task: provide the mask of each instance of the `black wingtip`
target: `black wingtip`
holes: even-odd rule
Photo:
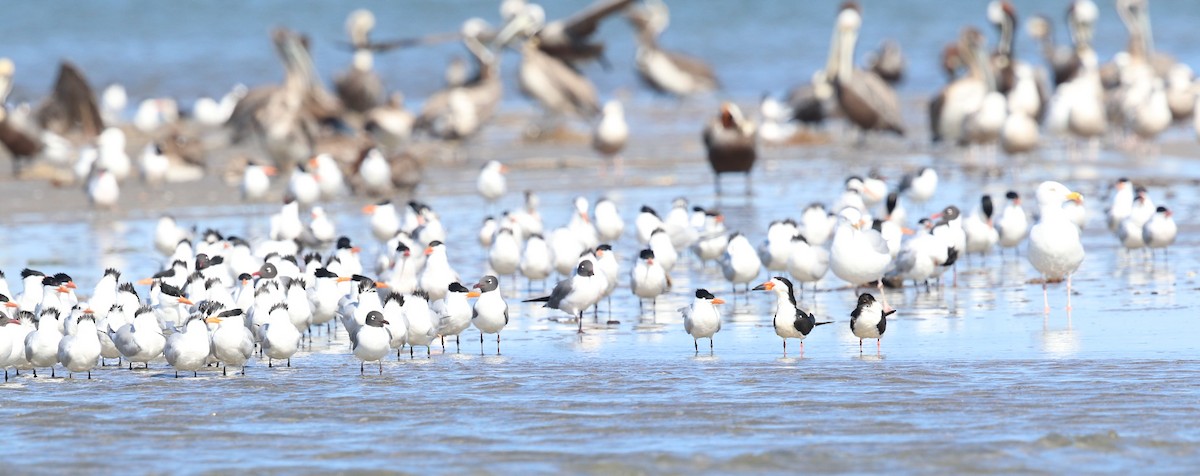
[[[550,300],[550,296],[545,296],[543,297],[535,298],[522,301],[523,302],[527,303],[536,302],[547,302]]]

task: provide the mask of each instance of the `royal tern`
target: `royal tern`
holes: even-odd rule
[[[804,235],[808,243],[814,246],[823,246],[833,235],[838,222],[838,216],[828,212],[823,204],[819,203],[814,203],[806,207],[801,216],[800,228]]]
[[[693,252],[700,258],[702,264],[719,259],[725,251],[729,240],[724,223],[724,216],[719,212],[711,209],[705,211],[705,220],[696,242],[692,247]]]
[[[682,314],[684,322],[684,330],[694,338],[694,348],[698,353],[698,338],[710,338],[710,352],[713,347],[712,337],[721,329],[721,320],[720,313],[716,306],[724,303],[725,301],[716,297],[705,289],[696,289],[695,298],[690,306],[681,307],[677,310]]]
[[[316,177],[301,164],[297,164],[289,179],[287,190],[288,195],[305,208],[311,207],[320,198],[321,190],[320,185]]]
[[[665,225],[654,209],[648,206],[642,206],[637,217],[635,219],[635,227],[639,243],[644,244],[648,243],[653,232],[658,229],[664,229]]]
[[[498,221],[491,215],[485,217],[479,230],[478,237],[479,242],[483,247],[487,248],[492,245],[495,235],[499,228]],[[507,221],[507,215],[503,218]]]
[[[458,273],[451,268],[448,261],[446,245],[440,241],[432,241],[425,250],[425,265],[420,274],[418,280],[419,288],[426,293],[429,299],[435,300],[442,299],[445,295],[451,282],[459,281]]]
[[[1006,204],[999,216],[998,220],[994,221],[995,228],[998,234],[999,245],[1003,248],[1012,248],[1016,249],[1025,239],[1028,235],[1029,231],[1028,215],[1022,206],[1018,193],[1014,191],[1007,191],[1006,196]]]
[[[1111,198],[1110,204],[1106,211],[1107,220],[1107,224],[1110,231],[1116,232],[1124,219],[1128,217],[1132,211],[1134,196],[1134,188],[1129,179],[1122,177],[1117,180],[1113,187],[1115,191]]]
[[[313,177],[316,179],[321,198],[328,200],[340,197],[347,193],[347,189],[344,176],[340,166],[331,154],[321,152],[308,161],[309,169],[313,171]]]
[[[163,353],[166,340],[158,324],[152,308],[148,306],[141,306],[135,311],[133,321],[119,328],[112,337],[114,344],[128,362],[131,369],[134,362],[142,362],[147,369],[149,362]]]
[[[434,315],[437,319],[437,333],[440,337],[443,350],[445,350],[445,336],[454,336],[460,348],[460,334],[471,325],[472,311],[472,306],[468,299],[472,293],[460,283],[454,282],[449,285],[448,292],[444,298],[432,303],[432,308]]]
[[[272,360],[287,359],[287,366],[290,367],[290,359],[298,350],[303,336],[292,322],[287,304],[283,303],[276,303],[269,311],[266,323],[262,327],[260,334],[263,353],[268,357],[268,366],[273,367]]]
[[[13,308],[7,308],[7,310],[13,313],[14,317],[10,318],[8,312],[0,311],[0,368],[3,368],[5,373],[5,382],[8,382],[8,368],[18,365],[23,358],[18,359],[14,351],[17,347],[23,347],[23,338],[20,319],[16,315],[17,311]]]
[[[963,224],[963,228],[966,235],[966,244],[965,253],[971,253],[986,254],[991,252],[999,240],[999,234],[994,225],[994,208],[991,196],[984,194],[981,199],[980,206],[971,212]]]
[[[497,334],[497,353],[500,353],[500,333],[509,321],[508,307],[499,288],[499,282],[497,277],[489,275],[484,277],[472,287],[479,292],[472,292],[472,297],[479,297],[472,307],[471,322],[481,333],[481,354],[483,351],[483,334]]]
[[[410,358],[413,357],[413,348],[417,346],[425,346],[427,350],[427,356],[431,356],[431,344],[438,334],[438,321],[430,307],[428,296],[421,291],[405,296],[402,303],[402,309],[407,329],[407,341],[410,351]],[[449,283],[441,293],[444,298],[449,292]]]
[[[77,316],[75,324],[69,327],[70,332],[61,338],[57,350],[57,359],[69,372],[69,376],[75,372],[87,372],[89,381],[91,377],[91,371],[97,364],[100,357],[101,349],[95,315],[91,308],[86,308]]]
[[[856,308],[851,314],[850,328],[853,334],[860,339],[860,354],[862,350],[862,339],[877,338],[877,352],[881,347],[881,338],[886,329],[886,317],[895,313],[897,309],[888,309],[886,305],[879,302],[870,293],[864,293],[858,296]]]
[[[678,258],[678,252],[673,243],[668,233],[664,230],[660,228],[653,231],[648,242],[648,247],[654,251],[656,259],[663,269],[668,271],[672,270]]]
[[[363,207],[363,213],[370,216],[370,224],[373,235],[378,241],[386,241],[392,238],[400,229],[400,222],[396,212],[394,204],[389,200],[384,200],[374,204],[370,204]]]
[[[87,185],[87,193],[89,201],[94,208],[100,208],[112,210],[116,208],[120,195],[120,188],[117,178],[107,169],[100,167],[93,171],[92,175]]]
[[[352,335],[365,324],[365,320],[371,311],[380,311],[387,322],[386,327],[390,335],[389,347],[396,350],[396,356],[399,361],[401,349],[407,344],[407,322],[405,318],[403,307],[405,301],[404,294],[393,291],[382,300],[382,308],[373,305],[369,306],[361,306],[355,310],[355,320],[361,320],[364,324],[359,324],[355,327],[356,331],[349,334]]]
[[[1121,222],[1116,233],[1123,247],[1130,250],[1145,247],[1142,230],[1145,225],[1156,213],[1156,207],[1145,188],[1137,187],[1130,212]]]
[[[623,160],[620,153],[625,146],[629,135],[629,128],[626,121],[622,104],[617,100],[613,99],[604,103],[601,112],[601,117],[594,127],[592,137],[592,149],[611,161],[611,167],[617,176],[623,175]]]
[[[227,375],[228,366],[240,367],[243,375],[245,374],[245,363],[251,358],[254,348],[254,337],[245,324],[245,313],[240,309],[229,309],[205,318],[206,324],[214,324],[218,327],[211,333],[211,352],[213,357],[223,364],[222,375]]]
[[[1152,252],[1156,249],[1165,249],[1175,242],[1177,234],[1177,226],[1174,220],[1172,211],[1163,206],[1159,206],[1151,219],[1147,221],[1143,228],[1143,239],[1146,245]]]
[[[937,191],[938,181],[938,174],[933,168],[927,167],[922,167],[916,174],[906,174],[902,180],[899,188],[900,192],[906,196],[915,203],[922,204],[930,200]]]
[[[772,321],[776,334],[782,338],[784,355],[786,356],[786,347],[787,339],[792,338],[800,339],[801,345],[801,354],[803,354],[804,340],[809,333],[817,326],[831,323],[832,321],[817,322],[814,315],[801,309],[797,303],[791,281],[784,277],[774,277],[752,289],[759,290],[774,291],[776,298],[776,305]]]
[[[878,280],[882,277],[892,260],[887,244],[879,232],[870,228],[864,228],[865,222],[861,213],[856,208],[846,208],[840,211],[840,223],[834,237],[830,252],[830,266],[835,276],[854,286],[862,286]]]
[[[246,166],[243,172],[241,187],[241,195],[243,200],[248,201],[259,201],[265,199],[271,187],[270,177],[277,174],[277,170],[274,166],[264,165],[260,165],[251,163]]]
[[[639,310],[641,314],[642,300],[647,299],[652,299],[652,312],[656,310],[657,297],[669,291],[671,286],[671,280],[667,273],[660,264],[656,262],[653,250],[648,248],[641,251],[630,274],[630,287],[633,294],[639,298]]]
[[[662,225],[671,238],[671,242],[676,250],[683,250],[695,243],[698,238],[699,233],[698,229],[692,226],[688,205],[686,198],[680,197],[673,200],[671,209]]]
[[[51,378],[55,376],[53,367],[58,363],[57,356],[57,350],[63,334],[60,324],[60,310],[53,308],[48,308],[37,313],[34,323],[37,328],[26,336],[24,343],[25,357],[32,367],[35,379],[37,376],[36,369],[49,367],[52,372]]]
[[[205,317],[199,314],[187,316],[182,332],[173,333],[167,340],[162,352],[168,362],[175,370],[175,377],[178,378],[178,371],[192,371],[194,376],[199,369],[204,366],[209,355],[211,346]]]

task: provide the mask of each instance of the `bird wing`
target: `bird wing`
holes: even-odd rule
[[[904,123],[900,111],[900,104],[895,92],[883,79],[872,71],[855,71],[855,77],[861,77],[862,81],[856,83],[862,85],[856,92],[862,95],[864,99],[871,104],[875,105],[882,125],[892,128],[902,132],[904,128]]]
[[[879,232],[872,229],[864,232],[864,234],[876,253],[885,254],[890,254],[886,241]]]
[[[676,67],[692,76],[699,78],[708,83],[715,89],[720,87],[720,83],[714,71],[708,63],[698,58],[679,52],[664,50],[660,50]]]
[[[566,32],[572,36],[579,37],[585,37],[591,35],[596,31],[601,20],[612,14],[621,10],[632,4],[634,0],[600,0],[562,20]]]

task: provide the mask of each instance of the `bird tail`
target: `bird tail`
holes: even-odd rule
[[[522,301],[527,303],[532,302],[547,302],[550,300],[550,296],[545,296],[543,297],[535,298]]]

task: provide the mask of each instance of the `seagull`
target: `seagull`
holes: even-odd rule
[[[614,202],[606,197],[602,197],[597,201],[593,210],[594,220],[599,239],[604,242],[615,242],[623,233],[625,225]]]
[[[705,289],[696,289],[695,298],[690,306],[682,307],[677,310],[683,315],[685,331],[693,337],[695,349],[698,353],[698,338],[710,338],[710,352],[713,347],[712,337],[721,329],[721,320],[719,311],[715,306],[725,303],[723,299],[717,298]]]
[[[509,321],[508,306],[504,300],[499,287],[498,277],[487,275],[480,279],[478,283],[472,287],[479,292],[472,292],[471,297],[479,297],[472,308],[471,322],[481,333],[480,340],[482,354],[483,334],[497,334],[497,353],[500,353],[500,333]]]
[[[1017,252],[1016,247],[1020,245],[1028,235],[1029,231],[1028,217],[1021,204],[1021,200],[1017,192],[1009,190],[1006,194],[1006,203],[994,225],[998,235],[998,242],[1002,248],[1013,248]]]
[[[592,139],[592,146],[595,151],[611,160],[612,169],[615,175],[619,176],[623,175],[623,160],[620,154],[625,145],[629,135],[629,128],[626,122],[622,104],[616,99],[605,102],[601,110],[601,117],[594,128]]]
[[[768,228],[766,240],[759,245],[758,252],[760,259],[768,270],[776,271],[786,269],[792,246],[791,241],[798,232],[798,227],[793,219],[772,221]]]
[[[937,190],[938,182],[938,174],[933,168],[927,167],[923,167],[915,174],[908,174],[903,177],[899,188],[901,193],[906,195],[909,199],[916,203],[922,204],[931,199]]]
[[[561,310],[578,318],[578,333],[583,333],[582,326],[582,315],[585,310],[597,304],[602,297],[602,287],[593,285],[592,279],[595,275],[593,261],[585,260],[578,264],[574,275],[557,283],[549,296],[540,297],[523,301],[524,302],[545,302],[544,307]]]
[[[553,261],[551,255],[551,251],[549,246],[540,234],[533,234],[527,238],[523,252],[521,254],[522,258],[519,267],[520,273],[528,279],[531,285],[533,280],[544,281],[550,275],[553,270]]]
[[[507,182],[504,174],[508,171],[507,167],[498,161],[492,159],[482,167],[477,180],[477,189],[480,195],[489,203],[493,203],[507,192]]]
[[[87,184],[87,192],[89,201],[94,208],[102,208],[111,210],[116,208],[120,193],[119,185],[116,177],[107,169],[103,167],[99,167],[93,173]]]
[[[723,275],[731,284],[735,294],[737,284],[745,284],[746,290],[749,291],[749,283],[756,279],[762,268],[762,263],[754,247],[744,235],[739,232],[733,234],[730,238],[721,261]]]
[[[803,290],[803,283],[808,282],[815,283],[822,279],[829,269],[830,259],[830,252],[823,247],[810,244],[804,235],[798,234],[792,238],[787,263],[787,270],[792,277],[801,283],[801,290]]]
[[[178,371],[192,371],[195,377],[198,369],[204,366],[210,353],[210,341],[204,316],[196,313],[187,317],[183,325],[183,331],[174,333],[167,339],[166,344],[162,352],[168,362],[175,370],[175,377],[178,378]]]
[[[656,303],[657,297],[669,291],[671,286],[671,279],[661,265],[655,262],[653,249],[642,249],[630,275],[630,286],[632,293],[639,298],[639,313],[641,313],[642,299],[652,299],[652,310],[656,310]]]
[[[360,327],[357,332],[351,335],[351,349],[354,356],[361,360],[360,367],[360,375],[364,375],[364,367],[366,362],[373,361],[379,362],[379,374],[382,375],[382,360],[388,353],[391,334],[386,325],[390,324],[379,311],[370,311],[367,315],[364,326]]]
[[[814,203],[806,207],[801,216],[800,227],[808,243],[814,246],[823,246],[832,237],[838,222],[837,216],[827,211],[824,205],[820,203]]]
[[[785,357],[787,338],[795,338],[800,340],[802,355],[804,340],[814,327],[831,323],[832,321],[817,322],[814,315],[800,309],[795,297],[792,282],[784,277],[774,277],[752,289],[757,291],[761,290],[774,291],[776,295],[776,307],[773,318],[773,326],[777,335],[783,339],[783,348]]]
[[[1174,243],[1177,235],[1177,226],[1173,218],[1173,213],[1166,207],[1162,206],[1158,206],[1155,213],[1150,220],[1146,222],[1143,228],[1143,238],[1145,245],[1153,251],[1155,249],[1164,249],[1164,254],[1167,247]]]
[[[881,338],[886,329],[886,317],[895,313],[896,309],[887,309],[886,304],[880,304],[870,293],[863,293],[858,298],[856,309],[851,314],[850,328],[853,334],[860,339],[860,354],[862,350],[862,339],[877,338],[877,352],[881,347]]]
[[[1031,228],[1028,259],[1033,266],[1043,277],[1044,312],[1049,313],[1047,283],[1060,281],[1065,278],[1067,282],[1067,309],[1070,310],[1071,274],[1075,272],[1083,261],[1085,254],[1080,237],[1080,229],[1070,221],[1062,204],[1067,201],[1082,202],[1082,197],[1079,193],[1071,191],[1059,182],[1047,181],[1040,184],[1036,193],[1040,210],[1040,221]]]
[[[456,344],[460,344],[460,334],[471,325],[472,307],[468,299],[471,295],[470,291],[460,283],[454,282],[449,285],[447,294],[442,300],[436,301],[432,304],[433,312],[438,319],[437,326],[437,332],[441,339],[443,350],[445,350],[445,336],[452,336],[456,337]]]
[[[288,182],[288,194],[292,197],[301,205],[307,208],[314,204],[320,198],[321,188],[317,178],[300,164],[297,165]]]
[[[101,353],[101,349],[95,315],[91,308],[86,308],[77,317],[71,316],[76,319],[75,324],[68,327],[70,331],[59,342],[57,352],[57,359],[70,373],[77,372],[87,372],[89,381],[91,377],[91,371],[96,365]]]
[[[144,147],[142,152],[139,157],[139,167],[144,181],[149,184],[155,186],[159,185],[165,181],[170,167],[170,160],[164,153],[161,147],[155,142],[150,142]]]
[[[835,276],[856,287],[880,280],[891,263],[892,259],[886,243],[879,232],[870,228],[864,229],[865,222],[861,213],[856,208],[847,207],[840,212],[840,222],[831,247],[830,266]],[[879,281],[879,288],[882,295],[882,282]]]
[[[516,273],[521,260],[520,253],[521,249],[520,245],[514,235],[512,229],[506,226],[501,228],[497,233],[489,250],[488,255],[488,261],[489,265],[494,272],[500,275],[512,275]]]

